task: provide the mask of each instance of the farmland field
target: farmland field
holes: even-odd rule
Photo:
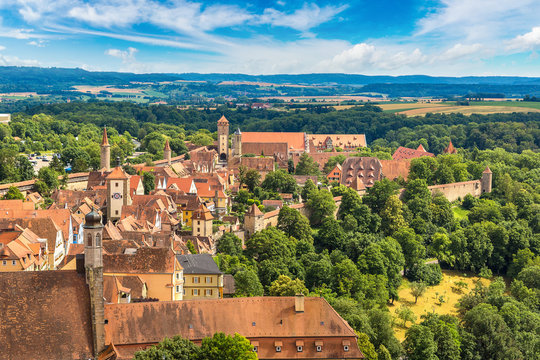
[[[406,329],[412,324],[407,323],[407,328],[402,327],[402,321],[395,316],[395,311],[403,304],[409,307],[413,311],[417,318],[416,323],[422,322],[421,316],[430,312],[434,312],[438,314],[446,314],[457,315],[457,310],[456,305],[459,298],[473,289],[477,280],[481,280],[484,285],[488,285],[492,281],[474,276],[466,276],[466,273],[448,270],[443,270],[443,279],[439,285],[428,287],[424,295],[418,298],[416,305],[414,298],[410,293],[409,282],[404,279],[404,281],[399,290],[399,301],[395,301],[393,305],[389,305],[389,309],[395,320],[394,329],[397,337],[400,341],[404,341]],[[461,293],[455,292],[452,288],[459,281],[467,282],[468,288]],[[438,299],[440,295],[444,297],[444,301],[441,305]]]
[[[401,103],[385,104],[377,105],[382,108],[384,112],[402,114],[408,116],[423,116],[427,113],[461,113],[465,115],[478,114],[506,113],[519,112],[540,112],[540,102],[534,102],[500,101],[481,101],[477,102],[473,102],[468,106],[459,106],[452,102],[413,103]]]

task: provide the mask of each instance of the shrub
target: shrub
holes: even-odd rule
[[[419,282],[423,282],[430,286],[437,285],[441,282],[442,278],[442,272],[439,264],[419,264],[412,267],[407,273],[407,277],[412,281]]]

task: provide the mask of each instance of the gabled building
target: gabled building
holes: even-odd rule
[[[220,270],[210,254],[188,254],[184,255],[177,255],[178,260],[183,269],[184,279],[184,300],[197,299],[214,299],[223,298],[223,274]]]
[[[392,157],[393,160],[399,160],[412,159],[422,157],[424,156],[435,157],[434,153],[426,152],[422,145],[420,145],[417,150],[413,149],[407,148],[401,146],[397,148]]]

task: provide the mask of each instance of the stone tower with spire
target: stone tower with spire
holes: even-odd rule
[[[170,145],[168,139],[167,139],[165,144],[164,151],[164,160],[167,160],[168,165],[171,165],[172,151],[170,147]]]
[[[120,166],[117,166],[107,175],[105,179],[107,187],[107,216],[108,220],[115,221],[121,219],[122,207],[126,205],[131,205],[131,198],[129,192],[129,177]]]
[[[102,141],[101,145],[100,164],[101,169],[105,169],[106,171],[110,171],[110,145],[108,141],[107,133],[106,128],[104,128]]]
[[[219,162],[227,162],[229,153],[228,150],[229,123],[223,115],[219,120],[217,124],[218,132],[218,146]]]
[[[86,282],[89,288],[93,337],[94,358],[97,358],[98,354],[105,349],[105,332],[104,327],[105,323],[104,314],[103,281],[103,269],[102,246],[103,226],[101,216],[94,209],[85,216],[84,233],[84,259],[86,278]]]

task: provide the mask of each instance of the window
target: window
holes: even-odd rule
[[[348,345],[344,345],[344,351],[347,352],[349,351],[349,346]]]
[[[212,283],[212,277],[208,276],[207,276],[205,280],[206,283]]]
[[[213,289],[206,289],[205,292],[205,296],[212,296],[213,291],[211,290]]]
[[[316,345],[316,351],[318,352],[322,352],[322,346],[318,345],[317,347]]]
[[[257,353],[258,351],[258,346],[254,346],[253,349],[253,351]]]
[[[16,260],[12,260],[12,265],[15,266],[16,264]]]
[[[275,347],[276,351],[277,352],[281,352],[281,346],[277,346]]]
[[[176,287],[176,291],[177,293],[180,292],[180,287],[178,284]]]
[[[119,211],[117,210],[115,210],[115,215],[118,215]]]
[[[192,292],[193,296],[199,296],[199,289],[193,289]]]
[[[199,277],[193,277],[192,279],[192,283],[194,283],[198,284],[199,282]]]
[[[92,235],[89,233],[87,236],[87,246],[91,247],[93,246],[93,242]]]
[[[176,273],[176,279],[179,280],[180,278],[180,273]]]
[[[101,236],[98,232],[98,234],[96,234],[96,246],[99,247],[101,246]]]
[[[303,351],[303,347],[301,346],[297,346],[297,352],[302,352]]]
[[[119,183],[117,181],[115,184],[115,187],[118,187],[119,185]]]
[[[185,297],[185,287],[183,290],[183,294]]]
[[[6,266],[7,265],[7,261],[5,260],[3,260],[3,266]]]
[[[197,220],[197,225],[200,225],[200,220]]]

